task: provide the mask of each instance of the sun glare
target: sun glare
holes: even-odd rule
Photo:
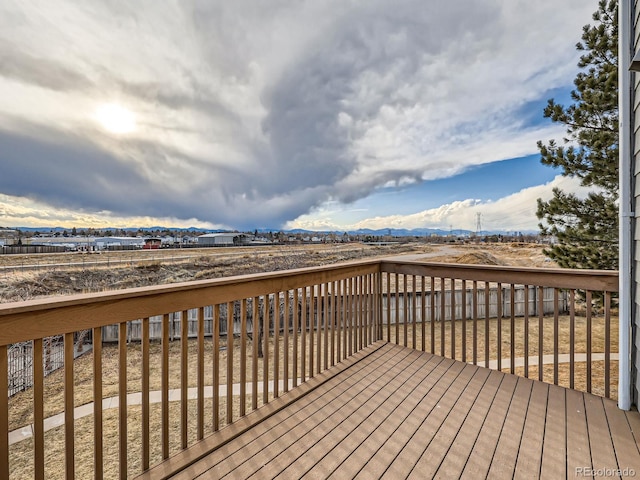
[[[105,104],[98,108],[96,113],[96,117],[98,121],[104,129],[112,133],[119,134],[124,134],[132,132],[136,127],[134,115],[131,111],[117,104]]]

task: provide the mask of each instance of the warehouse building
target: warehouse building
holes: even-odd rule
[[[199,246],[227,246],[250,245],[250,239],[248,235],[241,233],[231,232],[229,233],[214,233],[202,235],[197,238]]]

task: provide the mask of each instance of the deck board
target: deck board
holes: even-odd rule
[[[370,385],[363,393],[362,398],[356,398],[347,403],[341,402],[341,407],[327,417],[325,412],[318,412],[318,416],[310,419],[303,427],[305,433],[301,436],[289,431],[281,438],[280,443],[291,445],[287,450],[274,457],[267,452],[261,452],[262,467],[248,476],[246,471],[233,472],[236,478],[272,478],[279,475],[298,477],[313,467],[331,447],[341,442],[356,428],[368,419],[371,414],[384,415],[385,406],[391,408],[400,396],[394,396],[393,392],[409,387],[411,383],[418,384],[421,379],[418,374],[424,363],[418,360],[420,356],[416,351],[413,361],[401,370],[394,369],[390,382],[385,381],[386,375]]]
[[[362,371],[352,372],[348,378],[341,377],[339,382],[327,382],[318,390],[314,396],[308,396],[292,405],[287,411],[287,415],[281,415],[280,422],[274,424],[267,422],[260,423],[252,429],[252,435],[244,437],[238,441],[226,445],[204,459],[185,470],[178,478],[193,478],[216,466],[216,473],[219,478],[249,461],[253,462],[253,456],[267,448],[272,448],[277,439],[289,431],[295,432],[304,431],[303,422],[316,413],[331,404],[336,397],[341,397],[341,401],[346,403],[351,399],[363,394],[365,389],[361,383],[362,373],[373,382],[383,377],[383,373],[380,369],[387,365],[391,365],[395,367],[391,374],[401,370],[402,360],[408,358],[412,352],[387,349],[384,353],[361,366]]]
[[[517,457],[512,455],[505,455],[504,452],[510,447],[498,445],[498,450],[505,462],[493,461],[490,475],[499,473],[501,478],[511,477],[505,469],[507,460],[510,467],[516,461],[514,473],[515,478],[533,478],[540,475],[540,470],[546,423],[547,404],[549,385],[534,381],[527,408],[524,427],[520,441]]]
[[[638,454],[638,445],[634,443],[634,438],[632,433],[628,428],[628,423],[626,417],[620,416],[617,407],[612,401],[603,400],[603,404],[610,429],[620,433],[611,437],[618,463],[618,470],[624,470],[624,466],[629,465]],[[622,478],[632,478],[639,474],[637,472],[633,475],[623,472]]]
[[[488,395],[477,401],[469,416],[460,430],[456,439],[457,448],[449,450],[444,460],[433,477],[445,479],[462,477],[472,452],[478,441],[480,432],[495,422],[495,426],[502,426],[517,383],[517,377],[509,375],[498,375],[501,379],[500,384],[491,397]],[[468,472],[470,477],[478,478],[478,470],[472,467]],[[484,471],[486,476],[487,467]]]
[[[340,439],[329,437],[329,441],[334,441],[327,445],[322,459],[304,470],[295,470],[300,475],[304,471],[302,478],[327,478],[340,468],[342,474],[352,477],[369,461],[374,452],[373,447],[390,438],[391,432],[407,421],[421,399],[425,397],[447,369],[448,362],[444,362],[442,358],[432,356],[428,362],[438,364],[432,369],[420,369],[411,376],[411,382],[406,383],[402,388],[411,388],[412,394],[404,398],[400,398],[401,402],[385,402],[383,407],[369,413],[368,417],[362,422],[353,428],[344,438]],[[289,471],[297,466],[294,462]]]
[[[484,381],[474,396],[470,391],[463,393],[462,401],[456,402],[455,407],[447,417],[441,429],[425,450],[411,473],[410,478],[430,478],[434,477],[447,457],[455,461],[462,468],[464,464],[464,458],[466,439],[463,434],[471,432],[463,432],[465,424],[477,431],[487,411],[491,401],[495,396],[505,375],[493,370]],[[456,445],[455,451],[450,451],[450,446]]]
[[[500,464],[509,472],[513,472],[524,425],[525,416],[533,382],[523,378],[516,377],[516,387],[510,398],[507,394],[501,394],[499,398],[502,404],[494,401],[494,407],[498,404],[489,414],[487,421],[480,432],[462,473],[462,478],[486,478],[493,462]],[[508,438],[503,435],[503,431],[509,432]]]
[[[582,393],[574,390],[566,390],[566,397],[567,449],[567,472],[576,472],[577,468],[592,467],[591,455],[589,441],[585,411],[584,398]]]
[[[548,407],[547,409],[545,435],[544,437],[541,470],[541,476],[544,478],[566,478],[567,474],[566,463],[566,449],[567,437],[566,432],[565,389],[554,385],[550,385],[548,395]]]
[[[577,468],[630,469],[640,472],[640,415],[636,412],[622,412],[610,400],[444,358],[392,344],[376,344],[279,398],[234,424],[215,433],[187,451],[143,474],[143,478],[166,478],[177,472],[172,478],[277,478],[338,479],[361,478],[574,478]]]
[[[464,394],[471,395],[483,385],[490,372],[480,370],[474,367],[465,366],[459,381],[450,385],[446,393],[438,403],[423,420],[417,431],[388,467],[381,478],[407,478],[424,452],[426,446],[430,444],[443,425],[450,413],[458,403],[455,399],[464,399]]]
[[[417,415],[411,415],[402,422],[396,425],[389,433],[389,438],[377,438],[377,444],[366,446],[375,452],[368,460],[358,467],[358,473],[354,478],[370,478],[377,473],[384,472],[406,445],[423,423],[423,418]],[[421,399],[420,408],[424,416],[431,412],[448,392],[451,384],[450,378],[469,378],[473,371],[465,368],[464,364],[445,359],[446,370],[426,396]]]
[[[585,411],[588,424],[588,429],[592,460],[593,470],[610,469],[617,469],[618,467],[610,432],[603,405],[602,398],[594,396],[585,396]]]

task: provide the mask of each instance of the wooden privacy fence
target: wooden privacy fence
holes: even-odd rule
[[[386,312],[388,303],[391,315],[382,315],[383,323],[404,323],[405,302],[410,316],[427,321],[441,321],[442,310],[438,308],[431,309],[431,305],[441,305],[443,300],[439,297],[444,296],[444,321],[450,321],[453,314],[456,320],[460,320],[463,311],[469,320],[472,314],[473,292],[468,288],[464,293],[459,287],[454,290],[430,291],[428,285],[423,286],[418,283],[418,290],[381,293],[382,312]],[[500,293],[497,286],[490,286],[487,292],[484,288],[476,291],[476,302],[480,305],[487,305],[486,295],[488,295],[488,315],[492,318],[498,317],[498,312],[510,316],[512,307],[516,317],[522,317],[526,310],[529,315],[538,315],[538,309],[542,308],[545,315],[553,313],[556,307],[554,299],[555,289],[550,287],[542,287],[543,301],[538,300],[539,290],[533,286],[528,286],[528,293],[523,285],[516,285],[514,289],[514,300],[510,303],[507,288],[502,286]],[[169,335],[171,340],[179,339],[181,334],[182,311],[169,314]],[[149,335],[151,340],[161,340],[163,316],[149,317]],[[198,309],[187,310],[188,338],[196,338],[198,333]],[[142,341],[142,320],[135,320],[128,324],[127,337],[128,341]],[[204,333],[206,339],[214,334],[212,306],[205,306],[204,311]],[[240,302],[235,302],[232,309],[234,334],[238,335],[242,333],[242,323]],[[102,342],[118,342],[118,325],[110,325],[102,328]],[[227,305],[222,305],[220,310],[218,332],[222,337],[227,335]],[[269,295],[270,314],[273,315],[274,303],[279,302],[280,317],[285,315],[285,301],[284,296]],[[566,314],[569,310],[569,293],[565,290],[559,292],[558,304],[559,312]],[[247,334],[254,335],[254,324],[252,314],[252,299],[247,299]],[[339,292],[332,292],[329,298],[329,306],[347,301]],[[294,315],[293,309],[294,295],[289,293],[289,320]],[[263,299],[259,298],[258,310],[262,316],[264,310]],[[408,308],[416,301],[416,309]],[[455,308],[451,310],[452,295]],[[425,306],[424,316],[421,309],[424,302]],[[260,334],[258,322],[256,332]]]
[[[544,367],[537,374],[545,380],[562,383],[564,347],[569,358],[571,387],[588,389],[602,384],[602,395],[609,396],[615,349],[612,340],[616,324],[611,305],[617,286],[617,273],[489,267],[367,260],[345,264],[39,300],[0,305],[0,478],[31,476],[42,479],[52,474],[47,458],[63,457],[66,478],[132,476],[198,442],[207,434],[241,418],[290,389],[303,384],[376,341],[385,340],[471,362],[531,376],[535,368],[550,361],[551,378]],[[21,342],[29,342],[32,356],[33,388],[9,400],[9,348]],[[113,339],[114,324],[118,342],[113,346],[97,341],[82,361],[92,369],[89,376],[74,361],[74,335],[90,329],[93,339]],[[61,374],[45,377],[43,360],[46,338],[61,336],[64,364]],[[30,423],[32,435],[28,441],[9,442],[9,432],[25,425]],[[45,416],[63,415],[62,427],[45,429]],[[580,354],[585,356],[587,384],[579,384]],[[86,403],[91,415],[78,419],[74,410]],[[57,391],[55,382],[62,384],[60,396],[47,393]],[[602,369],[596,360],[602,352]]]
[[[484,313],[494,319],[500,314],[511,315],[511,308],[516,318],[526,315],[538,315],[540,309],[545,314],[553,314],[557,306],[560,313],[568,313],[570,304],[568,290],[559,291],[558,306],[555,305],[554,296],[556,292],[554,288],[544,287],[540,290],[534,286],[514,285],[514,296],[511,301],[507,290],[511,287],[489,285],[488,289],[484,288],[474,290],[460,285],[447,286],[443,289],[436,288],[434,278],[434,290],[430,289],[430,277],[422,284],[421,279],[417,277],[416,284],[409,283],[410,290],[382,292],[382,312],[389,311],[389,315],[383,315],[383,323],[403,323],[409,321],[414,317],[421,321],[439,321],[461,320],[464,314],[466,319],[472,319],[473,303],[489,307]],[[445,305],[444,309],[434,307]],[[537,297],[542,294],[542,301]],[[405,318],[405,311],[410,316]],[[415,309],[411,307],[415,304]]]

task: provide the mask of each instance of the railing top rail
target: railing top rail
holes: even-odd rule
[[[405,274],[482,281],[573,289],[614,292],[618,291],[618,271],[565,269],[555,268],[550,269],[544,268],[504,266],[496,266],[423,262],[415,260],[400,260],[396,259],[382,259],[380,265],[381,272],[400,273]]]
[[[12,303],[0,304],[0,346],[18,342],[118,323],[125,321],[216,304],[329,282],[360,275],[379,272],[379,259],[360,261],[355,261],[323,266],[235,276],[209,280],[202,280],[155,286],[142,287],[111,291],[44,298]]]

